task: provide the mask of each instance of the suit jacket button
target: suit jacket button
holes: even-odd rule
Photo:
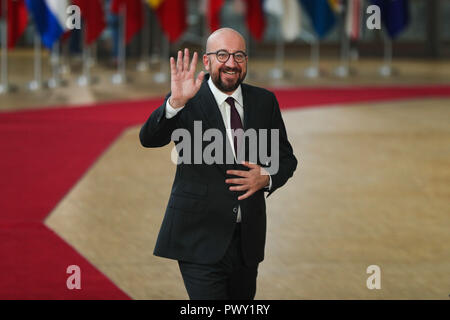
[[[237,213],[238,212],[238,208],[236,207],[234,207],[233,210],[234,213]]]

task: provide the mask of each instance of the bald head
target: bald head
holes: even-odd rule
[[[213,32],[208,38],[206,42],[206,52],[214,52],[221,49],[224,49],[230,52],[241,51],[246,52],[246,46],[245,41],[243,37],[240,33],[235,30],[231,28],[222,28]]]
[[[209,73],[214,84],[218,89],[227,94],[230,95],[238,88],[245,78],[247,70],[248,57],[245,55],[246,51],[246,46],[245,41],[241,34],[230,28],[221,28],[211,34],[208,38],[206,44],[206,52],[203,56],[203,63],[205,68]],[[219,60],[217,55],[212,54],[221,50],[229,53],[227,60],[224,59]],[[240,53],[240,58],[236,62],[235,54]],[[242,60],[242,51],[246,57]]]

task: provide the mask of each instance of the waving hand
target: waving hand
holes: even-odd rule
[[[189,64],[189,50],[186,48],[183,55],[182,51],[178,51],[177,61],[172,57],[170,58],[171,78],[171,92],[170,103],[173,108],[180,108],[184,106],[188,100],[192,98],[199,90],[204,77],[204,72],[202,71],[195,78],[195,71],[198,59],[198,55],[196,51],[193,55],[192,61]]]

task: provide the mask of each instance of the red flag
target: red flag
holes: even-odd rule
[[[156,13],[160,22],[161,27],[165,32],[170,42],[176,42],[183,33],[187,27],[186,18],[186,5],[184,0],[164,0],[158,8],[157,7]]]
[[[212,32],[220,28],[221,23],[220,22],[220,12],[224,3],[224,0],[208,0],[207,5],[207,14],[208,24],[211,32]]]
[[[264,33],[265,27],[265,19],[262,7],[262,0],[247,0],[247,6],[246,15],[247,25],[250,32],[253,37],[258,40],[261,40]]]
[[[79,6],[81,11],[81,15],[84,21],[86,29],[85,42],[88,45],[96,41],[106,26],[102,2],[99,0],[72,0],[72,4]]]
[[[345,21],[345,30],[347,35],[353,40],[359,39],[361,34],[360,30],[361,28],[361,23],[362,9],[361,0],[349,0],[347,6],[347,11]]]
[[[126,32],[125,39],[125,43],[128,44],[136,33],[139,32],[143,25],[143,4],[141,0],[112,0],[111,5],[111,13],[120,14],[122,6],[126,6],[126,27],[125,25]]]
[[[27,8],[26,10],[25,0],[7,0],[7,10],[8,32],[8,48],[13,48],[16,44],[18,40],[26,29],[28,21]],[[0,3],[0,16],[3,16],[1,1]]]

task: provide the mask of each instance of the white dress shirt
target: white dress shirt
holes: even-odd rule
[[[228,97],[234,98],[235,102],[235,106],[243,125],[244,123],[244,107],[243,103],[242,90],[240,85],[230,96],[224,93],[217,88],[210,77],[208,81],[209,88],[210,88],[216,101],[223,119],[228,138],[235,158],[236,158],[232,133],[231,124],[231,108],[229,104],[225,101]],[[180,111],[184,108],[184,106],[180,108],[176,109],[171,106],[168,98],[166,105],[166,118],[169,119],[173,117]],[[239,205],[236,222],[241,222],[241,210]],[[269,191],[272,185],[272,180],[269,174],[269,184],[268,189]]]

